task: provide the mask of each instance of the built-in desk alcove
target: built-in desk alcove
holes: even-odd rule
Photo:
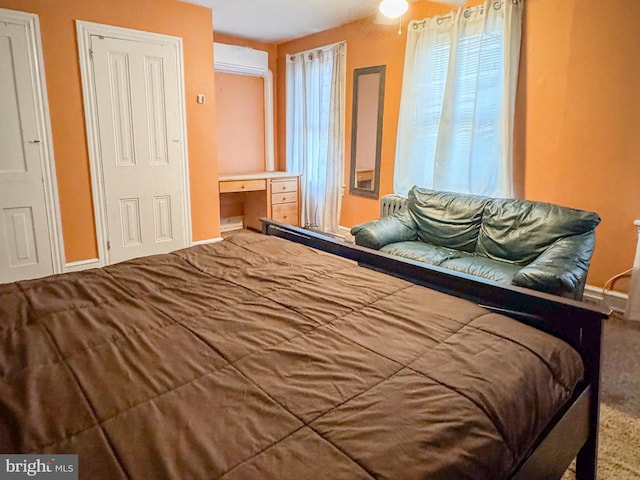
[[[273,171],[244,174],[221,176],[219,180],[221,215],[221,230],[226,231],[238,228],[247,228],[261,231],[260,217],[266,217],[296,226],[300,226],[300,175]]]
[[[218,151],[221,228],[223,232],[240,228],[261,229],[259,218],[268,217],[294,225],[299,225],[300,211],[300,180],[298,175],[274,171],[273,108],[272,73],[269,69],[268,52],[242,46],[214,43],[214,64],[216,72],[216,113],[218,129]]]

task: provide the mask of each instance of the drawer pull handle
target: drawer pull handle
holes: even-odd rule
[[[245,189],[245,185],[241,185],[241,189]]]

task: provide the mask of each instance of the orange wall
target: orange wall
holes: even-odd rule
[[[597,211],[604,219],[597,232],[597,245],[588,282],[602,286],[609,277],[631,266],[636,238],[633,220],[640,217],[639,163],[635,158],[640,150],[640,136],[636,133],[640,108],[640,58],[640,29],[636,28],[640,12],[640,1],[624,0],[614,7],[594,0],[526,0],[516,120],[515,179],[519,196]],[[66,256],[67,261],[94,258],[97,253],[74,19],[78,19],[183,37],[193,235],[194,241],[219,236],[219,204],[217,184],[215,94],[212,58],[212,23],[209,9],[171,0],[113,0],[105,2],[30,0],[0,0],[0,7],[38,13],[40,20]],[[215,41],[268,50],[274,76],[276,113],[276,165],[285,169],[285,81],[284,55],[343,40],[347,40],[346,152],[350,152],[352,69],[385,63],[387,67],[380,195],[392,192],[393,167],[405,41],[405,35],[397,35],[397,26],[376,25],[370,18],[276,46],[215,33]],[[345,194],[341,224],[347,226],[378,216],[378,201]],[[419,19],[449,11],[446,6],[424,0],[413,4],[405,18]],[[196,93],[208,95],[204,106],[195,103]],[[344,177],[348,179],[349,159],[347,154]]]
[[[380,195],[392,192],[393,174],[393,161],[396,131],[392,125],[397,125],[399,99],[404,47],[404,36],[398,36],[393,27],[376,25],[367,19],[279,45],[278,50],[278,78],[286,78],[286,55],[341,41],[347,41],[346,66],[345,127],[345,193],[342,204],[342,214],[340,224],[344,226],[351,226],[361,221],[376,218],[379,209],[377,200],[349,195],[349,183],[351,140],[353,69],[383,64],[387,66],[384,106],[383,135],[382,139]],[[285,82],[278,82],[278,121],[276,128],[279,150],[280,167],[284,170],[286,163],[286,142],[285,138],[286,126],[286,97]]]
[[[594,285],[603,285],[608,278],[632,266],[637,235],[632,221],[640,217],[640,130],[640,32],[638,21],[640,17],[640,1],[628,0],[614,3],[578,0],[535,0],[526,4],[526,40],[523,51],[526,62],[521,71],[524,80],[518,114],[524,136],[520,140],[525,155],[519,159],[523,165],[525,194],[527,198],[548,201],[599,212],[603,222],[597,229],[596,248],[588,281]]]
[[[259,77],[216,72],[216,108],[218,148],[217,155],[220,175],[251,173],[265,170],[264,79]]]
[[[278,45],[278,78],[286,78],[285,61],[286,55],[341,41],[347,41],[346,69],[345,178],[345,195],[343,199],[340,224],[347,227],[377,217],[379,213],[379,201],[349,194],[349,182],[351,141],[353,69],[378,65],[386,65],[386,73],[381,161],[380,195],[392,193],[394,160],[406,37],[403,32],[409,19],[420,19],[450,11],[451,7],[425,1],[410,4],[410,10],[403,18],[402,35],[398,35],[398,24],[386,25],[375,24],[373,17],[344,25],[340,27]],[[280,166],[284,170],[286,159],[286,149],[285,136],[286,129],[285,106],[286,97],[285,82],[278,82],[278,108],[279,114],[276,129],[278,138]],[[468,5],[480,3],[480,0],[473,0]]]
[[[258,50],[266,51],[268,54],[268,61],[269,69],[272,74],[273,91],[274,117],[274,125],[277,125],[279,113],[277,107],[279,90],[275,87],[279,84],[278,69],[278,46],[274,43],[268,43],[221,33],[214,31],[214,40],[215,42],[252,48]],[[278,156],[279,151],[278,146],[279,139],[277,135],[274,139],[275,158],[276,170],[280,163]]]
[[[640,30],[636,27],[640,12],[640,1],[628,0],[611,5],[593,0],[526,0],[518,96],[516,110],[515,169],[516,192],[523,198],[551,202],[598,212],[603,220],[597,231],[597,243],[588,280],[592,285],[604,285],[606,279],[632,266],[637,234],[632,220],[640,217],[640,163],[637,158],[640,147],[640,88]],[[346,152],[350,152],[352,75],[354,68],[383,64],[387,64],[380,194],[391,193],[393,188],[393,170],[403,63],[406,37],[397,35],[397,27],[378,25],[368,19],[279,45],[278,74],[284,79],[285,66],[284,55],[343,40],[347,40]],[[343,201],[341,225],[348,226],[377,217],[379,202],[346,194]],[[284,166],[285,140],[285,84],[279,81],[277,107],[280,113],[277,128],[281,166]],[[451,8],[426,1],[414,3],[405,18],[420,19],[447,12]],[[347,154],[344,178],[349,179],[349,159]],[[480,3],[476,0],[467,2],[467,6]]]
[[[258,50],[266,51],[268,54],[268,61],[269,69],[272,74],[272,80],[274,87],[273,97],[274,107],[274,125],[277,120],[278,113],[275,107],[278,93],[275,87],[278,83],[277,68],[277,45],[272,43],[268,43],[221,33],[214,31],[214,41],[220,43],[252,48]],[[226,194],[222,196],[220,209],[222,218],[240,216],[244,214],[243,195]],[[277,167],[279,163],[277,156],[278,148],[277,150],[278,137],[274,138],[274,145],[276,156],[275,162]],[[220,168],[221,174],[225,173],[226,166],[223,159]]]
[[[212,60],[213,56],[211,11],[205,8],[172,0],[117,0],[103,1],[67,0],[61,1],[39,0],[0,0],[0,7],[39,14],[53,138],[54,153],[66,257],[67,262],[97,257],[90,177],[75,26],[75,19],[183,37],[187,124],[193,239],[198,240],[218,237],[220,233],[215,134],[215,96]],[[204,93],[209,100],[203,105],[196,104],[197,93]]]

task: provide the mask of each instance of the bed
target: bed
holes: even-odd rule
[[[99,269],[0,286],[0,453],[78,453],[80,479],[188,479],[440,479],[559,478],[576,454],[579,479],[595,478],[601,321],[607,312],[519,289],[507,288],[434,269],[425,274],[412,264],[267,220],[264,233],[239,233],[221,242],[134,260]]]

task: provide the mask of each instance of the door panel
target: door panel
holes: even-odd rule
[[[38,263],[33,219],[33,213],[31,207],[19,207],[15,208],[7,208],[3,209],[3,223],[5,228],[7,243],[8,263],[11,268],[22,266],[33,265]]]
[[[140,211],[139,198],[135,198],[131,199],[120,199],[120,220],[122,232],[122,242],[125,247],[137,246],[142,244],[142,239],[140,217]]]
[[[135,166],[134,151],[133,119],[129,101],[131,97],[128,56],[124,54],[110,52],[108,60],[111,74],[109,78],[113,113],[114,144],[114,158],[117,166]]]
[[[154,210],[155,238],[156,242],[170,241],[173,239],[172,230],[171,205],[171,197],[166,195],[164,196],[156,196],[153,198]]]
[[[2,142],[2,155],[0,155],[0,173],[4,174],[12,172],[26,172],[26,162],[20,120],[20,114],[16,92],[16,73],[14,61],[20,59],[18,53],[18,58],[14,60],[14,50],[12,46],[10,29],[6,27],[1,29],[0,44],[0,64],[14,68],[0,68],[0,109],[3,113],[0,117],[0,138]],[[21,46],[26,49],[26,44]]]
[[[163,59],[154,57],[145,57],[145,70],[147,89],[146,88],[147,97],[148,115],[147,115],[150,146],[150,161],[152,165],[168,165],[167,150],[167,135],[164,98],[164,84]]]
[[[43,134],[39,132],[40,112],[38,108],[37,81],[31,65],[30,51],[34,50],[26,24],[16,23],[3,19],[0,11],[0,96],[0,176],[0,282],[8,282],[48,275],[54,273],[43,177]]]
[[[92,35],[93,68],[99,131],[109,247],[109,264],[141,256],[168,252],[186,246],[184,208],[183,170],[180,138],[179,91],[176,60],[174,50],[157,44]]]

